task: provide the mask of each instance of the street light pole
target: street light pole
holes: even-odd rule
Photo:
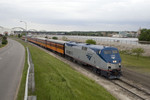
[[[27,22],[23,21],[19,21],[22,22],[25,24],[25,29],[26,33],[25,42],[27,42]]]

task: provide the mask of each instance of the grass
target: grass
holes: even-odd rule
[[[8,44],[1,44],[0,47],[1,48],[7,45]]]
[[[26,44],[23,42],[19,40],[16,41],[18,41],[23,44],[23,45],[25,48],[25,53],[26,51],[25,56],[25,60],[24,67],[22,75],[22,77],[19,90],[17,97],[17,100],[24,100],[24,94],[25,90],[26,78],[28,66],[27,61],[27,55]]]
[[[135,70],[139,72],[143,72],[141,73],[145,72],[143,73],[147,72],[145,73],[150,73],[150,57],[146,57],[140,56],[138,59],[136,56],[132,55],[120,54],[122,59],[122,65],[128,68]]]
[[[67,64],[57,59],[43,51],[34,46],[28,45],[29,49],[31,53],[33,62],[35,67],[35,82],[36,88],[35,95],[37,96],[37,100],[117,100],[113,96],[102,87],[96,83],[92,80],[84,76],[78,72],[74,70]],[[23,100],[24,90],[25,81],[26,73],[25,73],[27,69],[26,66],[26,62],[24,70],[21,84],[17,100]],[[27,45],[23,42],[20,42],[25,45]]]

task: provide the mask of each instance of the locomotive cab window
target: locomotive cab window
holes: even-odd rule
[[[113,54],[115,54],[119,52],[116,50],[112,50]]]
[[[104,54],[112,54],[111,50],[104,50]]]

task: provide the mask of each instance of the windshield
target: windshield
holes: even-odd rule
[[[112,54],[111,50],[104,50],[104,54]]]
[[[113,54],[115,54],[119,52],[116,50],[112,50]]]
[[[117,54],[119,52],[116,50],[104,50],[104,54]]]

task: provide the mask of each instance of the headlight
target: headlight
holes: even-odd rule
[[[113,60],[113,63],[117,63],[117,61],[115,60]]]

